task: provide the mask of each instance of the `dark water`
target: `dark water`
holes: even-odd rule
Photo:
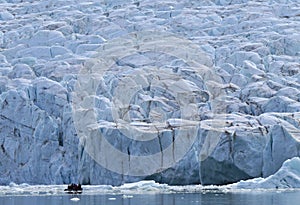
[[[249,191],[251,192],[227,193],[187,193],[165,194],[140,194],[127,196],[123,195],[81,195],[77,196],[80,200],[78,201],[72,201],[71,199],[76,196],[68,195],[61,195],[19,196],[0,196],[0,204],[7,205],[62,205],[69,204],[108,205],[176,205],[203,204],[207,205],[211,204],[218,205],[280,205],[296,205],[300,204],[300,191],[268,192],[263,192]]]

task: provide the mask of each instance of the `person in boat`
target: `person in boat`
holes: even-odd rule
[[[69,185],[68,185],[67,189],[63,190],[66,191],[76,191],[74,192],[78,191],[82,191],[82,188],[80,182],[79,184],[75,184],[73,183]]]

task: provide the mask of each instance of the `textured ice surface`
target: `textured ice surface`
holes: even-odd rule
[[[169,193],[195,193],[218,192],[242,192],[251,189],[254,191],[271,191],[278,190],[276,191],[296,190],[300,188],[299,184],[300,180],[300,158],[296,157],[289,160],[285,161],[281,168],[273,175],[266,178],[259,178],[242,181],[232,184],[220,186],[212,185],[205,186],[201,185],[172,186],[165,184],[160,184],[154,181],[141,181],[133,183],[128,183],[120,186],[102,185],[87,185],[83,186],[83,194],[91,195],[96,194],[123,194],[123,198],[129,198],[136,194],[146,194]],[[63,191],[67,185],[34,185],[22,184],[18,185],[14,183],[10,183],[9,186],[0,186],[0,196],[3,195],[58,195],[67,194]]]
[[[236,185],[232,186],[236,188],[247,189],[257,189],[255,188],[272,189],[293,188],[300,188],[300,158],[296,157],[298,158],[293,158],[288,160],[284,162],[281,168],[274,174],[266,178],[258,178],[250,180],[238,182]]]
[[[300,38],[299,3],[295,0],[239,0],[171,1],[167,0],[119,1],[44,0],[38,1],[1,0],[0,6],[0,184],[18,183],[39,184],[66,184],[78,181],[85,184],[100,184],[119,185],[140,180],[151,179],[161,183],[176,184],[225,184],[256,177],[267,177],[275,173],[286,160],[299,155],[300,85]],[[119,159],[113,152],[100,153],[101,140],[96,139],[98,130],[114,148],[127,156]],[[150,156],[158,154],[152,161],[134,161],[135,157]],[[95,72],[88,78],[81,78],[89,72]],[[134,172],[143,176],[128,176]],[[157,38],[156,32],[165,34]],[[94,112],[89,112],[92,105]]]

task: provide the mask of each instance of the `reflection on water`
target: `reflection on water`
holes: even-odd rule
[[[77,196],[67,195],[54,195],[24,196],[0,196],[0,204],[11,205],[25,205],[29,204],[34,205],[38,205],[42,204],[49,205],[81,204],[98,205],[104,204],[107,205],[182,205],[193,204],[236,205],[283,205],[287,204],[291,205],[300,203],[300,191],[272,192],[258,192],[248,191],[250,192],[228,193],[214,193],[216,192],[199,193],[154,194],[123,195],[81,195]],[[79,201],[71,201],[75,197],[81,198]]]

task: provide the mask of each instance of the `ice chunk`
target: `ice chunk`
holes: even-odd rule
[[[266,178],[258,178],[239,182],[234,185],[232,185],[233,188],[244,189],[254,189],[258,188],[267,189],[290,188],[300,188],[300,157],[296,157],[291,159],[286,160],[282,166],[275,174],[270,176]]]
[[[0,20],[1,20],[5,21],[14,19],[14,17],[10,12],[6,11],[2,11],[1,13],[0,11]]]

